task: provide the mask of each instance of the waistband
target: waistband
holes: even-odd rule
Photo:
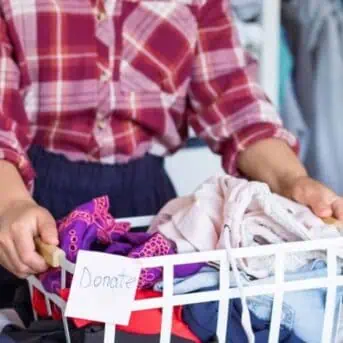
[[[148,154],[141,158],[129,162],[125,164],[117,164],[113,165],[89,162],[76,162],[68,160],[65,156],[49,152],[38,146],[33,146],[28,153],[29,157],[37,175],[37,182],[53,186],[53,189],[66,189],[71,190],[95,188],[100,191],[102,190],[107,192],[111,189],[116,188],[122,188],[134,184],[140,184],[147,186],[153,183],[155,178],[164,170],[164,158]]]

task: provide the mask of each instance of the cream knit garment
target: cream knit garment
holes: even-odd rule
[[[149,230],[151,232],[160,231],[168,238],[175,241],[179,253],[201,251],[228,248],[223,232],[225,224],[229,227],[230,248],[251,247],[269,244],[326,238],[341,237],[340,232],[337,228],[327,225],[306,207],[272,193],[267,185],[259,182],[251,182],[229,176],[220,176],[211,178],[199,187],[192,195],[175,199],[169,202],[160,212],[154,220]],[[274,258],[269,256],[258,258],[241,259],[237,261],[239,269],[257,278],[264,278],[274,273]],[[319,252],[292,253],[286,256],[286,271],[294,271],[314,258],[324,258],[323,253]],[[343,249],[339,255],[343,258]]]

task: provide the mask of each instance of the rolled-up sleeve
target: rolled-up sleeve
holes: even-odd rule
[[[238,175],[237,158],[240,152],[244,151],[248,146],[260,140],[270,138],[277,138],[284,141],[297,152],[298,148],[298,141],[293,135],[283,128],[281,120],[275,108],[268,99],[257,81],[257,64],[240,45],[231,14],[230,3],[226,0],[205,0],[198,13],[198,39],[189,96],[189,122],[199,136],[205,140],[213,151],[222,155],[224,168],[229,174]]]
[[[21,79],[21,75],[18,58],[14,52],[13,46],[9,37],[7,25],[2,15],[0,15],[0,159],[8,161],[16,166],[27,186],[31,186],[34,176],[34,172],[26,153],[31,141],[28,117],[25,111],[22,97],[20,93]]]

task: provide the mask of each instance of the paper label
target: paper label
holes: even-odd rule
[[[115,255],[96,252],[79,251],[76,266],[66,310],[66,317],[82,319],[106,323],[110,323],[122,325],[128,325],[131,313],[139,277],[141,268],[138,260]]]

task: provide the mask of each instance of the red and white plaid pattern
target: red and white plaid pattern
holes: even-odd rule
[[[33,181],[34,173],[25,153],[31,144],[37,144],[52,152],[61,153],[72,160],[97,161],[104,163],[123,163],[148,153],[164,155],[177,150],[187,138],[187,128],[190,123],[199,136],[205,139],[213,150],[223,155],[224,165],[228,172],[235,173],[237,153],[255,141],[269,137],[277,137],[285,140],[294,148],[297,140],[281,127],[280,119],[253,77],[255,65],[240,46],[229,12],[228,0],[106,0],[41,0],[2,0],[0,24],[0,157],[8,160],[16,165],[27,183]]]

